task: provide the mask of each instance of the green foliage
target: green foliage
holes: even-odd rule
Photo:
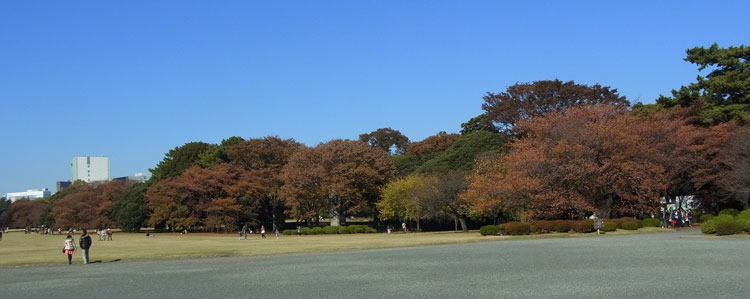
[[[573,224],[573,230],[578,233],[588,233],[596,231],[596,230],[594,226],[594,222],[591,220],[582,220],[580,221],[575,221]]]
[[[284,235],[296,235],[298,234],[296,230],[294,229],[285,229],[287,230],[283,230],[282,233]]]
[[[700,216],[699,220],[701,223],[705,223],[709,221],[716,216],[713,215],[711,214],[704,214]]]
[[[636,230],[640,228],[641,226],[638,222],[632,221],[625,221],[620,224],[620,227],[625,230]]]
[[[320,234],[324,234],[324,231],[322,227],[315,227],[311,230],[310,234],[314,234],[315,235]]]
[[[698,47],[687,50],[687,56],[685,60],[694,64],[698,65],[698,71],[711,70],[706,76],[699,75],[696,82],[672,91],[672,97],[661,96],[656,102],[666,107],[677,106],[687,106],[700,105],[700,116],[705,124],[715,124],[732,120],[744,121],[750,118],[750,59],[750,47],[742,46],[736,47],[720,48],[716,43],[708,48]]]
[[[405,176],[413,174],[417,168],[419,168],[426,160],[422,157],[417,155],[411,154],[403,154],[401,155],[394,155],[390,156],[398,172],[399,176]],[[429,156],[435,156],[434,155]]]
[[[732,215],[728,214],[721,214],[723,215],[716,216],[705,222],[701,224],[701,229],[702,233],[711,234],[716,233],[716,228],[719,223],[734,221],[734,217]]]
[[[744,227],[744,223],[736,220],[730,220],[726,221],[721,221],[716,223],[715,228],[715,233],[718,235],[730,235],[737,234],[743,231]]]
[[[445,173],[453,171],[467,171],[472,169],[475,158],[480,154],[487,152],[495,152],[497,153],[506,151],[507,136],[503,134],[480,130],[462,136],[457,140],[446,150],[439,153],[435,156],[416,169],[415,172],[420,173],[438,172]]]
[[[527,235],[531,233],[531,226],[529,223],[519,222],[509,222],[507,223],[506,223],[501,226],[502,230],[503,233],[507,235]]]
[[[497,128],[493,125],[491,121],[485,112],[479,115],[470,119],[466,122],[461,124],[461,128],[460,134],[465,135],[469,134],[473,132],[480,131],[498,132]]]
[[[425,186],[424,180],[421,176],[415,175],[411,175],[406,177],[392,181],[385,185],[381,190],[381,200],[375,204],[382,219],[407,220],[417,220],[421,218],[422,214],[422,210],[419,203],[419,199],[416,193]]]
[[[227,152],[228,148],[236,144],[240,143],[244,141],[244,139],[240,137],[234,136],[223,140],[219,145],[210,145],[210,147],[201,153],[195,163],[203,167],[209,167],[218,164],[228,162],[230,160]]]
[[[0,228],[4,227],[9,225],[10,219],[10,208],[11,202],[10,200],[5,198],[6,197],[2,197],[1,199],[0,197]]]
[[[306,235],[310,235],[314,234],[313,231],[313,229],[308,227],[304,227],[302,228],[301,229],[301,234]]]
[[[480,234],[484,236],[491,235],[497,235],[499,232],[499,227],[495,225],[486,225],[480,227]]]
[[[605,232],[609,232],[616,231],[617,227],[618,227],[618,223],[610,221],[604,221],[603,225],[601,229],[601,230]]]
[[[744,219],[750,219],[750,209],[748,209],[740,212],[737,216],[737,218]]]
[[[138,232],[147,219],[149,213],[145,197],[145,193],[148,187],[146,183],[137,183],[128,187],[124,192],[122,196],[114,205],[112,211],[114,218],[122,230],[128,232]]]
[[[301,228],[301,234],[306,235],[331,234],[356,234],[371,233],[375,233],[378,231],[373,228],[366,225],[350,225],[348,226],[335,226],[315,227],[311,228],[305,227]],[[296,230],[284,230],[283,234],[287,235],[293,235],[297,234]]]
[[[622,226],[623,223],[628,222],[632,222],[637,224],[638,228],[642,228],[643,226],[642,220],[641,222],[640,220],[630,217],[623,217],[621,218],[616,219],[612,219],[609,221],[617,223],[617,228],[621,229],[625,229]]]
[[[734,217],[735,216],[739,215],[740,211],[736,209],[730,208],[726,209],[724,209],[719,212],[719,215],[730,215]]]
[[[164,179],[178,176],[186,169],[196,164],[202,154],[206,151],[212,148],[212,145],[202,142],[191,142],[175,148],[166,153],[164,159],[158,163],[154,169],[150,169],[152,176],[149,182],[157,182]]]
[[[359,140],[364,142],[374,147],[379,148],[391,154],[402,154],[405,152],[410,140],[399,131],[391,128],[381,128],[369,133],[359,135]]]
[[[656,218],[647,218],[643,220],[643,226],[646,227],[660,227],[661,225],[661,220]]]

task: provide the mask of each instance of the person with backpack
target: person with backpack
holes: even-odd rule
[[[92,238],[87,234],[87,230],[83,228],[82,233],[83,233],[81,237],[80,236],[79,244],[83,252],[83,258],[84,264],[88,264],[89,262],[89,250],[91,246],[92,242]]]
[[[72,264],[72,257],[75,251],[75,244],[73,238],[70,234],[68,234],[64,242],[64,247],[62,251],[62,252],[67,255],[69,265]]]

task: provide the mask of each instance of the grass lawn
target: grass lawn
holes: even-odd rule
[[[185,235],[166,233],[146,237],[145,234],[115,233],[112,241],[98,241],[98,237],[91,235],[94,240],[90,255],[92,261],[100,260],[106,262],[116,260],[168,259],[196,257],[237,256],[251,256],[296,253],[325,252],[347,250],[444,244],[499,240],[559,238],[598,236],[594,234],[561,233],[521,236],[481,236],[476,230],[468,233],[453,232],[401,233],[388,234],[382,233],[369,234],[335,235],[281,236],[279,240],[271,236],[267,239],[262,239],[256,234],[246,240],[238,240],[237,234],[210,234],[196,233]],[[41,235],[13,232],[5,234],[0,242],[0,267],[31,265],[64,264],[68,261],[62,252],[64,235]],[[665,232],[670,230],[658,228],[644,228],[637,231],[619,230],[601,236]],[[81,263],[80,249],[74,256],[74,263]],[[77,245],[79,235],[75,235]]]

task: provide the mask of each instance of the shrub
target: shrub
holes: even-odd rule
[[[316,235],[319,234],[323,234],[324,232],[323,228],[321,227],[315,227],[311,229],[313,230],[312,231],[311,233]]]
[[[537,220],[532,222],[532,225],[534,229],[534,231],[541,233],[546,233],[553,232],[555,231],[554,226],[555,221],[545,220]]]
[[[327,226],[323,228],[323,233],[328,234],[339,234],[339,226]]]
[[[709,214],[702,214],[699,219],[700,223],[705,223],[709,221],[716,216]]]
[[[661,225],[661,220],[656,218],[647,218],[642,221],[644,227],[660,227]]]
[[[499,232],[499,227],[495,225],[486,225],[481,227],[480,228],[480,234],[484,236],[491,235],[497,235]]]
[[[503,224],[503,232],[508,235],[527,235],[529,234],[531,230],[531,226],[529,223],[517,222],[510,222]]]
[[[739,210],[731,208],[727,208],[729,209],[724,209],[719,212],[719,215],[726,215],[737,216],[740,212]]]
[[[617,223],[617,228],[621,228],[624,229],[621,225],[627,222],[635,222],[638,227],[639,228],[643,227],[643,225],[642,221],[639,220],[631,217],[622,217],[617,219],[613,219],[610,221]]]
[[[349,225],[348,227],[350,232],[355,234],[358,233],[365,233],[367,228],[367,226],[365,225]]]
[[[301,233],[304,235],[312,235],[313,233],[313,229],[312,229],[308,227],[304,227],[302,228],[301,229]]]
[[[587,233],[594,232],[595,230],[593,221],[589,220],[582,220],[580,221],[576,221],[573,225],[573,229],[575,232],[582,233]]]
[[[618,223],[610,221],[604,221],[603,225],[601,229],[601,230],[605,232],[609,232],[616,231],[617,227],[618,227]]]
[[[720,223],[732,221],[734,221],[734,217],[728,214],[724,214],[717,216],[713,217],[709,220],[703,223],[702,222],[701,229],[702,233],[711,234],[716,233],[716,226]]]
[[[573,221],[567,220],[555,220],[557,221],[553,221],[553,230],[556,232],[568,232],[572,230],[573,228]]]
[[[737,217],[737,218],[742,219],[750,219],[750,210],[744,210],[738,214]]]
[[[633,221],[625,221],[620,224],[620,228],[621,228],[625,230],[636,230],[640,228],[642,224],[639,224],[639,222]]]
[[[704,214],[704,212],[700,209],[691,209],[690,212],[692,214],[691,217],[691,221],[699,221]]]
[[[737,216],[736,221],[740,222],[741,226],[743,231],[748,232],[750,232],[750,218],[742,218],[738,217]]]
[[[365,233],[377,233],[377,230],[374,228],[367,226],[369,227],[366,227]]]
[[[297,233],[297,231],[293,229],[286,229],[288,230],[283,230],[282,233],[284,235],[296,235]]]
[[[743,231],[743,225],[740,221],[734,220],[730,220],[726,221],[720,221],[716,223],[715,227],[715,231],[717,235],[731,235],[739,233]]]

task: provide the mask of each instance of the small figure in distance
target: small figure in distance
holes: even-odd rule
[[[262,225],[260,229],[262,239],[265,239],[266,238],[265,233],[265,227]]]
[[[73,238],[71,234],[68,234],[64,242],[64,247],[62,251],[62,252],[67,255],[69,265],[72,264],[72,257],[75,251],[75,246]]]
[[[596,230],[597,234],[601,234],[601,228],[603,227],[603,223],[602,219],[597,216],[596,213],[594,213],[588,218],[594,222],[594,227]]]
[[[407,226],[405,222],[402,222],[402,231],[405,233],[407,233]]]
[[[247,224],[244,224],[240,232],[239,240],[240,238],[240,240],[244,238],[245,239],[247,239],[247,232],[248,228]]]
[[[107,240],[112,241],[113,239],[112,240],[113,234],[113,230],[112,232],[111,228],[109,228],[106,230]]]

